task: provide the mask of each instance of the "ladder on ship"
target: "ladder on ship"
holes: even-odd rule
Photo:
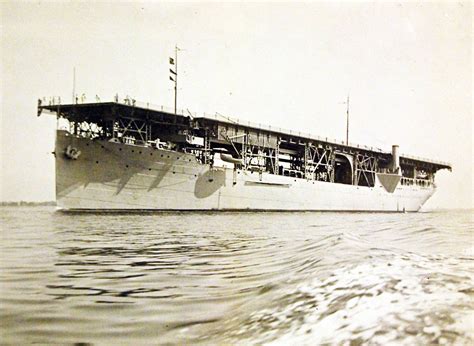
[[[209,157],[210,159],[211,153],[211,145],[209,137],[206,130],[206,134],[204,140],[204,164],[206,164],[210,162]]]

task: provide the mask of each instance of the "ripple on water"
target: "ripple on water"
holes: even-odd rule
[[[454,266],[466,264],[460,260],[442,265],[441,271],[433,276],[433,260],[429,257],[424,258],[393,255],[377,261],[337,269],[325,280],[316,279],[299,285],[295,289],[280,296],[272,307],[252,312],[248,318],[238,322],[240,326],[230,325],[227,332],[223,334],[224,340],[231,342],[244,339],[255,340],[256,334],[258,342],[282,344],[341,343],[346,341],[359,342],[369,340],[376,344],[395,342],[408,345],[417,344],[449,343],[468,344],[474,341],[473,330],[465,327],[473,322],[474,303],[471,296],[474,283],[473,276],[449,275]]]
[[[272,343],[278,344],[357,343],[369,342],[379,344],[394,342],[403,344],[454,343],[472,343],[473,273],[472,217],[467,213],[383,214],[339,213],[178,213],[134,215],[109,214],[63,215],[44,208],[11,208],[0,210],[2,224],[0,250],[1,325],[0,338],[6,343],[35,343],[54,344],[77,343],[178,344],[211,343],[223,344]]]

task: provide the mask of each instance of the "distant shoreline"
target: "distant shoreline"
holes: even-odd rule
[[[0,206],[56,206],[56,202],[54,201],[33,202],[30,201],[8,201],[4,202],[0,202]]]
[[[26,201],[3,201],[5,202],[0,202],[0,207],[23,206],[29,207],[42,206],[56,206],[56,202],[54,201],[44,201],[40,202]],[[474,208],[429,208],[431,209],[421,210],[420,213],[427,212],[451,211],[460,210],[474,210]]]

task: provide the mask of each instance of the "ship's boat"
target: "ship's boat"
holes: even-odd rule
[[[452,169],[448,163],[402,155],[396,145],[389,151],[259,124],[255,124],[220,115],[199,115],[188,112],[175,112],[134,101],[121,104],[117,99],[113,102],[38,105],[38,116],[43,112],[54,113],[58,119],[56,146],[56,191],[57,205],[64,210],[327,210],[350,211],[417,211],[435,191],[434,175],[439,169]]]

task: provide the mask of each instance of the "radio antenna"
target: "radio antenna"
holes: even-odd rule
[[[72,102],[74,105],[75,101],[75,96],[76,80],[76,69],[77,68],[73,67],[73,80],[72,97]]]

